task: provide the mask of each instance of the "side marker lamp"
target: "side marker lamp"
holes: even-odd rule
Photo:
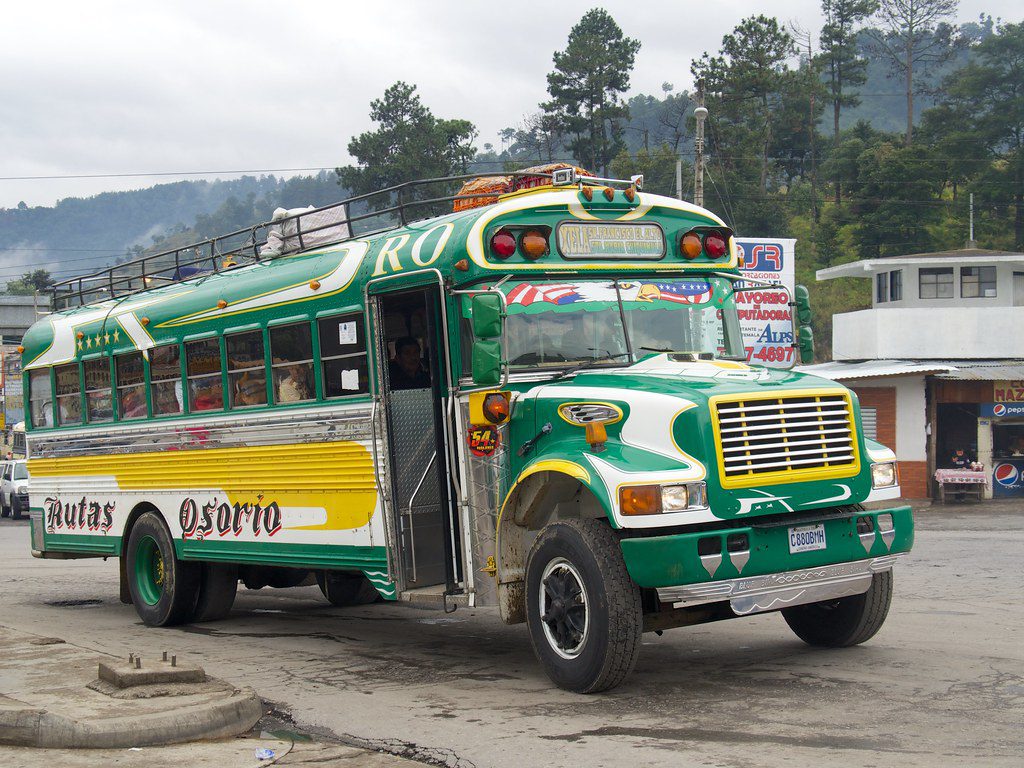
[[[607,433],[604,422],[590,422],[585,425],[585,437],[591,448],[594,453],[602,452],[605,448],[605,444],[607,441]]]

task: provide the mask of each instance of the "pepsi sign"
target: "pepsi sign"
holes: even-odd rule
[[[986,403],[980,404],[979,415],[982,417],[993,417],[997,418],[1006,417],[1024,417],[1024,403],[1001,402],[997,403]]]
[[[1011,496],[1024,495],[1024,460],[1010,460],[997,463],[993,469],[993,496]]]

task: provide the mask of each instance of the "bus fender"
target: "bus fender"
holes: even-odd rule
[[[521,471],[513,483],[500,509],[496,523],[495,560],[499,612],[504,622],[509,624],[525,622],[525,580],[526,562],[533,542],[540,530],[553,521],[567,519],[612,518],[600,481],[582,463],[565,459],[539,458]]]

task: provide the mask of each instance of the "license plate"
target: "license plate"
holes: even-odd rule
[[[790,553],[794,553],[826,549],[826,537],[824,524],[816,524],[814,525],[793,527],[789,528],[789,547]]]

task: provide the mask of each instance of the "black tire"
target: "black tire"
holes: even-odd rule
[[[381,600],[380,594],[364,575],[360,573],[322,571],[317,573],[317,583],[326,599],[333,605],[339,607],[345,607],[370,604]]]
[[[131,531],[125,556],[129,587],[133,604],[144,623],[150,626],[169,626],[182,623],[191,619],[196,604],[201,572],[199,563],[181,561],[176,558],[172,538],[160,515],[154,512],[147,512],[138,518]]]
[[[539,534],[529,554],[526,571],[526,598],[527,620],[534,651],[551,680],[561,688],[580,693],[592,693],[607,690],[620,684],[634,668],[640,651],[643,620],[640,588],[628,576],[617,537],[603,520],[567,520],[548,525]]]
[[[5,518],[11,516],[11,508],[4,504],[0,500],[0,516]]]
[[[793,607],[782,611],[785,621],[799,638],[810,645],[824,647],[846,647],[863,643],[875,635],[883,625],[891,604],[893,579],[891,570],[875,574],[870,587],[864,594],[823,602]]]
[[[13,520],[21,519],[23,515],[21,507],[19,502],[17,496],[12,496],[12,504],[9,510],[10,515]]]
[[[196,604],[191,622],[197,623],[222,619],[228,615],[235,599],[238,583],[238,567],[234,565],[203,563]]]

